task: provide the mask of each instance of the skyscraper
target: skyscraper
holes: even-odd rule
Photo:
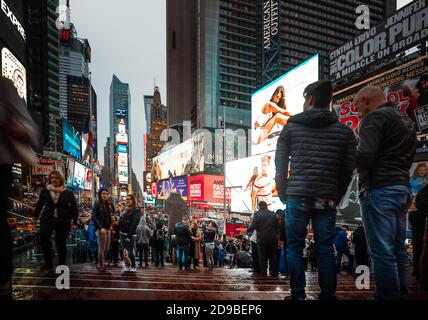
[[[28,103],[29,109],[38,125],[42,129],[44,150],[53,151],[61,151],[61,127],[59,123],[60,117],[59,94],[59,47],[58,32],[56,26],[56,12],[59,2],[58,0],[25,0],[27,16],[27,47],[28,69]]]
[[[319,77],[328,78],[329,52],[338,46],[361,32],[354,24],[357,18],[356,7],[362,4],[367,4],[371,11],[371,25],[374,25],[395,10],[395,0],[388,1],[378,0],[349,1],[327,0],[320,1],[300,0],[193,0],[187,1],[167,0],[167,71],[169,119],[168,126],[187,120],[197,121],[196,128],[221,126],[225,117],[226,126],[233,129],[250,127],[252,93],[317,53],[320,55]],[[184,99],[196,93],[196,105],[191,106],[194,101]]]
[[[130,138],[130,126],[131,116],[130,112],[131,108],[131,99],[129,87],[129,84],[121,82],[116,75],[113,75],[110,90],[110,110],[109,114],[110,118],[110,171],[112,174],[112,179],[113,185],[117,187],[119,191],[119,196],[126,196],[130,182],[129,176],[132,166]]]
[[[158,155],[165,143],[160,140],[162,132],[167,128],[167,116],[168,110],[166,106],[162,105],[160,89],[156,86],[154,89],[154,92],[151,106],[147,104],[146,107],[147,134],[146,145],[145,162],[146,160],[145,170],[151,171],[152,167],[152,159]],[[145,103],[150,101],[151,97],[145,96]]]

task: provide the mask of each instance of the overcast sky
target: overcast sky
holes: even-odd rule
[[[131,135],[133,150],[133,166],[141,185],[143,181],[143,161],[144,157],[143,142],[143,136],[145,129],[143,95],[153,95],[154,81],[160,87],[163,103],[166,104],[166,0],[123,0],[119,1],[91,0],[70,0],[71,14],[71,20],[75,25],[79,37],[88,39],[92,49],[92,61],[90,68],[92,75],[92,83],[97,93],[98,103],[98,149],[99,157],[104,164],[104,148],[109,131],[109,93],[112,77],[115,73],[121,81],[130,84],[131,98],[132,130]],[[60,0],[64,4],[66,0]]]

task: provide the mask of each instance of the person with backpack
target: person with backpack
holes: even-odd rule
[[[145,265],[146,269],[149,265],[148,262],[149,246],[150,238],[152,237],[152,233],[149,227],[147,225],[145,216],[141,216],[139,225],[137,227],[137,247],[139,252],[140,260],[140,264],[139,264],[142,268],[143,264],[143,258],[144,260]]]
[[[155,267],[159,267],[160,264],[163,268],[164,266],[164,247],[165,233],[163,229],[162,224],[158,222],[156,230],[154,231],[152,236],[153,240],[152,240],[154,251],[154,261]]]
[[[234,241],[234,239],[230,239],[225,248],[225,252],[226,252],[229,258],[229,268],[232,269],[233,269],[235,262],[235,257],[238,252],[238,248]]]

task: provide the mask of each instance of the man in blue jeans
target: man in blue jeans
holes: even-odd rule
[[[409,263],[405,243],[407,214],[412,198],[409,180],[409,171],[414,157],[416,145],[416,136],[414,124],[410,118],[388,102],[382,90],[376,87],[365,87],[357,94],[354,100],[355,106],[363,118],[357,152],[357,166],[359,173],[359,185],[362,214],[369,250],[372,260],[376,288],[373,299],[378,300],[394,300],[405,299],[408,294]]]
[[[178,261],[179,271],[183,271],[183,264],[186,271],[190,270],[189,260],[188,262],[190,244],[192,235],[189,225],[188,225],[186,217],[184,217],[183,220],[175,225],[175,234],[177,243],[178,257],[177,256]]]
[[[303,254],[308,223],[312,220],[318,265],[319,283],[321,290],[319,300],[335,300],[336,282],[336,265],[333,247],[335,234],[336,206],[345,194],[351,179],[355,165],[356,140],[352,130],[338,121],[336,114],[328,110],[332,100],[332,86],[330,81],[324,80],[309,85],[304,92],[305,103],[304,112],[291,117],[282,132],[278,141],[275,160],[276,168],[276,186],[281,200],[287,204],[286,218],[287,250],[292,300],[306,300],[305,288],[306,284]],[[292,167],[289,173],[289,163]]]

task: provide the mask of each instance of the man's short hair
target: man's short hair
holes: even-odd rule
[[[332,84],[330,80],[320,80],[322,81],[315,82],[311,84],[306,87],[303,94],[305,99],[311,96],[314,98],[314,106],[322,108],[328,108],[332,102],[333,88]]]
[[[261,201],[261,203],[260,201],[258,205],[259,207],[260,208],[267,208],[268,206],[266,202],[265,201]]]

